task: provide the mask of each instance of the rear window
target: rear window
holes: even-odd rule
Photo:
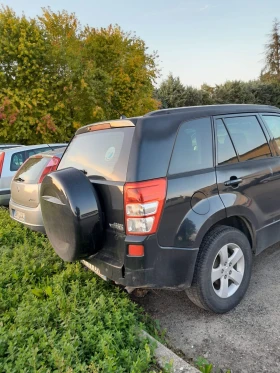
[[[128,163],[134,128],[118,128],[116,129],[112,129],[89,132],[80,134],[75,136],[64,154],[59,166],[59,169],[70,167],[73,167],[85,171],[87,176],[95,176],[100,179],[118,181],[126,181],[126,176]]]
[[[22,151],[14,153],[11,158],[10,171],[17,171],[20,167],[27,159],[33,155],[34,155],[51,150],[50,149],[49,147],[43,147],[41,148],[36,148]]]
[[[19,169],[15,176],[15,178],[19,178],[23,179],[25,183],[34,184],[32,183],[37,183],[44,169],[50,160],[50,158],[48,157],[44,157],[42,158],[32,158],[28,159],[26,163]]]

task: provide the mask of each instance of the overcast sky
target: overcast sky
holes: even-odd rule
[[[70,12],[75,12],[82,24],[88,24],[94,27],[105,27],[110,24],[118,24],[126,31],[135,31],[138,36],[144,39],[150,50],[157,50],[159,55],[159,62],[162,73],[162,80],[170,72],[180,77],[184,84],[199,86],[204,83],[212,85],[222,83],[227,80],[248,80],[257,78],[262,67],[263,51],[267,36],[271,29],[273,19],[280,16],[280,0],[140,0],[20,0],[1,0],[2,4],[8,5],[18,13],[24,12],[28,16],[34,16],[40,14],[42,7],[50,6],[53,11],[65,9]]]

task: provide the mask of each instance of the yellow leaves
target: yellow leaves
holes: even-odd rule
[[[23,102],[22,101],[21,106],[27,106],[30,110],[32,107],[32,105],[28,102]]]
[[[65,107],[64,103],[62,102],[58,102],[54,107],[54,111],[59,111],[60,109],[64,109]]]
[[[88,85],[83,78],[82,80],[81,78],[81,88],[86,88]]]
[[[74,121],[73,123],[73,127],[76,131],[78,129],[83,125],[79,122]]]
[[[95,106],[92,111],[92,115],[95,121],[100,121],[104,119],[104,110],[99,106]]]

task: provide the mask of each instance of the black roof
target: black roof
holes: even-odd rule
[[[194,106],[163,109],[150,112],[142,116],[126,118],[121,120],[123,122],[127,121],[131,122],[136,126],[143,124],[143,122],[153,120],[151,121],[157,120],[157,117],[161,117],[160,121],[162,122],[164,116],[168,121],[170,125],[178,124],[178,121],[183,120],[190,120],[195,119],[200,117],[218,115],[229,114],[267,112],[273,113],[274,112],[280,114],[280,109],[274,106],[264,105],[242,104],[225,104],[221,105],[214,105]],[[80,134],[88,131],[88,128],[93,125],[99,125],[116,123],[115,127],[118,127],[119,119],[115,120],[110,120],[87,125],[80,128],[76,131],[76,134]],[[172,120],[168,119],[167,115],[172,116]]]
[[[196,106],[184,107],[165,109],[158,110],[147,113],[144,117],[152,116],[156,116],[169,114],[189,114],[192,116],[204,114],[202,115],[213,115],[232,114],[236,113],[257,112],[280,112],[280,109],[274,106],[264,105],[240,104],[225,104],[223,105],[214,105]]]

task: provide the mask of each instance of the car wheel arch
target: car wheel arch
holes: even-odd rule
[[[256,231],[253,224],[247,217],[236,215],[231,215],[213,223],[207,230],[204,230],[203,234],[197,235],[197,242],[198,240],[196,247],[200,247],[201,244],[205,236],[209,234],[213,229],[220,225],[232,227],[237,229],[244,233],[246,237],[247,237],[252,249],[253,253],[255,253],[256,241],[256,235],[255,233]]]

